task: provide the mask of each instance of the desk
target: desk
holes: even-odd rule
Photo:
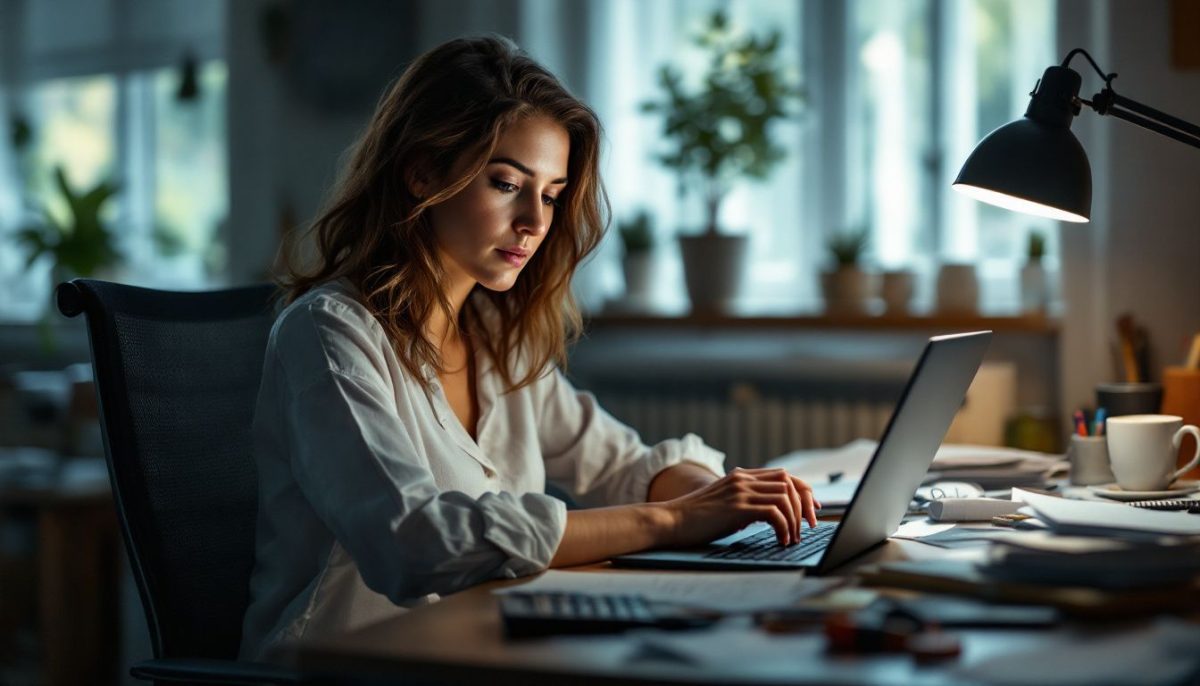
[[[117,626],[117,590],[121,549],[115,511],[107,483],[97,487],[79,488],[0,489],[0,519],[6,511],[33,510],[37,521],[36,579],[36,607],[39,641],[41,645],[41,683],[52,686],[58,684],[111,683],[116,675],[119,640],[113,627]]]
[[[750,660],[701,668],[668,660],[630,660],[631,638],[588,637],[566,641],[505,641],[493,589],[526,581],[489,582],[336,640],[298,645],[294,656],[302,670],[337,676],[338,682],[354,677],[386,682],[522,684],[639,684],[662,683],[745,684],[838,683],[936,684],[963,683],[953,670],[1012,653],[1043,647],[1057,638],[1077,637],[1080,633],[1100,637],[1127,631],[1131,628],[1068,626],[1051,630],[981,630],[954,632],[963,639],[963,656],[943,667],[919,667],[905,654],[851,659],[824,655],[824,639],[820,632],[771,637],[746,623],[732,629],[746,640],[768,642],[787,658],[760,665]],[[904,545],[892,540],[857,562],[861,564],[905,558]]]

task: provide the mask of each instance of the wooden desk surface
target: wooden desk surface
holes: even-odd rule
[[[728,619],[731,640],[751,640],[756,651],[769,650],[773,659],[736,661],[728,664],[696,666],[674,659],[639,659],[635,652],[638,642],[627,637],[587,637],[513,641],[504,639],[494,589],[529,582],[522,580],[487,583],[338,639],[298,645],[293,656],[302,670],[337,676],[340,681],[355,676],[412,680],[422,683],[577,684],[721,683],[727,684],[856,683],[937,684],[962,683],[952,670],[1012,652],[1043,646],[1055,636],[1069,636],[1096,629],[1069,626],[1052,630],[979,630],[954,632],[963,640],[963,656],[940,667],[918,666],[907,654],[853,658],[826,656],[822,632],[772,636],[752,626],[748,618]],[[866,564],[905,557],[895,542],[890,542],[862,560]],[[1098,631],[1117,632],[1122,628],[1107,627]],[[608,569],[605,564],[588,569]]]

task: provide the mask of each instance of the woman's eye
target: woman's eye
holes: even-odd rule
[[[518,186],[501,180],[493,180],[492,183],[495,188],[504,193],[512,193],[519,190]]]
[[[557,198],[545,195],[543,195],[542,200],[544,205],[548,206],[559,207],[559,202]]]

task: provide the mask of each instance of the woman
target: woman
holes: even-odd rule
[[[581,319],[568,290],[574,270],[601,240],[603,192],[598,174],[600,127],[594,114],[508,40],[488,37],[450,41],[417,59],[383,98],[327,208],[315,220],[316,264],[307,271],[291,267],[283,285],[290,304],[279,317],[269,341],[254,426],[260,485],[257,554],[241,652],[255,658],[279,640],[339,633],[482,581],[595,561],[642,549],[703,543],[760,520],[772,523],[782,544],[798,541],[802,519],[815,524],[815,504],[808,486],[780,470],[740,470],[723,477],[722,456],[693,435],[648,447],[555,369]],[[567,512],[563,502],[543,493],[546,480],[559,484],[582,504],[607,506]]]

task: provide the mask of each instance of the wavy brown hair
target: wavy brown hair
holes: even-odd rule
[[[386,332],[406,369],[424,385],[423,364],[442,370],[438,349],[423,328],[436,307],[491,357],[508,388],[515,389],[533,383],[550,363],[565,364],[567,345],[580,333],[581,316],[569,288],[578,264],[597,247],[603,235],[609,205],[598,173],[601,126],[593,111],[569,93],[555,77],[504,37],[488,36],[452,40],[418,57],[385,93],[324,208],[309,228],[316,248],[315,262],[300,267],[290,238],[284,245],[281,284],[289,304],[319,283],[347,277]],[[456,322],[442,286],[444,277],[427,211],[465,188],[485,167],[503,130],[515,121],[530,116],[544,116],[562,125],[569,135],[568,179],[546,236],[510,290],[496,293],[477,285]],[[419,183],[432,183],[436,191],[424,198],[413,194]],[[518,358],[529,364],[517,379]],[[454,179],[448,177],[455,168],[466,170]],[[489,302],[495,314],[480,312]]]

